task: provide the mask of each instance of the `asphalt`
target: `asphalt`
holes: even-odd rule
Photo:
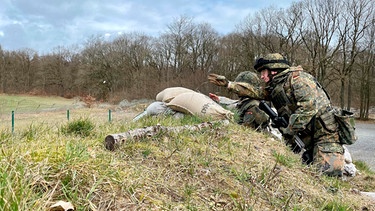
[[[372,122],[356,122],[356,133],[358,137],[358,140],[352,145],[348,145],[347,147],[351,155],[353,161],[359,160],[364,162],[369,166],[371,170],[375,171],[375,125],[374,121],[370,121]]]

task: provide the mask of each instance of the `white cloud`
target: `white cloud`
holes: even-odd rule
[[[21,0],[14,1],[8,0],[1,0],[5,3],[0,7],[0,36],[2,39],[0,44],[3,49],[15,50],[19,48],[31,48],[40,52],[45,52],[58,45],[69,46],[75,44],[83,44],[85,40],[94,35],[111,36],[119,35],[123,33],[138,32],[142,32],[152,36],[156,36],[166,30],[168,25],[181,16],[187,16],[193,18],[194,22],[201,23],[208,23],[221,34],[225,34],[233,31],[236,25],[240,23],[246,16],[262,7],[276,3],[284,6],[290,4],[292,0],[279,0],[263,1],[256,4],[252,1],[246,0],[207,0],[203,1],[199,0],[141,0],[127,0],[129,1],[117,0],[106,1],[98,0],[82,0],[78,1],[74,0],[69,1]],[[18,34],[10,38],[6,38],[11,34]]]

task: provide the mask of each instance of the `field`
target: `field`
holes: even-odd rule
[[[110,134],[121,133],[158,124],[172,128],[184,125],[195,125],[208,120],[195,117],[187,117],[180,119],[153,117],[143,119],[137,123],[130,120],[145,108],[146,104],[123,106],[103,104],[96,104],[88,108],[80,101],[73,99],[50,98],[27,96],[2,96],[0,141],[1,145],[0,162],[0,210],[45,210],[59,201],[69,202],[78,210],[375,210],[374,202],[360,195],[359,191],[375,191],[375,176],[363,162],[358,164],[361,174],[345,181],[320,175],[312,168],[300,164],[299,156],[294,154],[279,141],[266,134],[259,133],[233,123],[226,125],[215,123],[210,127],[195,131],[186,130],[178,133],[164,132],[149,137],[129,138],[114,151],[107,150],[104,145],[104,138]],[[11,131],[11,114],[14,110],[14,132]],[[67,109],[70,115],[68,120]]]
[[[85,103],[76,98],[77,99],[69,99],[58,97],[45,97],[21,95],[0,95],[0,129],[5,130],[12,130],[12,110],[13,112],[14,133],[26,128],[33,124],[44,125],[51,127],[58,127],[62,124],[69,122],[67,121],[83,118],[87,118],[97,123],[115,122],[128,121],[132,119],[137,113],[142,111],[146,105],[141,103],[136,106],[122,106],[106,104],[94,104],[88,108]]]

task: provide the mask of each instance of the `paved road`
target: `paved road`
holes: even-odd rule
[[[347,146],[348,149],[351,154],[352,158],[354,161],[359,160],[363,161],[368,164],[370,168],[374,171],[375,171],[375,125],[372,121],[372,123],[373,124],[369,123],[356,122],[356,131],[358,138],[357,142],[355,144]]]

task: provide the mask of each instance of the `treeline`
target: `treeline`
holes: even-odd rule
[[[375,25],[374,0],[306,0],[294,3],[287,9],[269,7],[249,16],[236,26],[236,30],[229,34],[221,35],[207,23],[196,23],[193,18],[182,16],[172,21],[157,38],[137,32],[120,35],[110,40],[99,36],[89,38],[80,48],[57,47],[50,54],[40,55],[30,48],[17,51],[7,51],[0,49],[0,92],[12,94],[26,93],[69,97],[90,95],[99,100],[117,102],[125,99],[154,98],[157,93],[166,87],[182,86],[206,93],[213,92],[228,95],[225,90],[207,83],[207,74],[211,72],[222,74],[232,81],[239,72],[253,69],[254,58],[265,53],[278,52],[284,54],[293,65],[302,65],[304,69],[314,75],[330,94],[335,105],[345,108],[355,107],[360,109],[360,118],[367,119],[370,106],[375,101],[375,94],[370,88],[374,87],[375,63]]]

